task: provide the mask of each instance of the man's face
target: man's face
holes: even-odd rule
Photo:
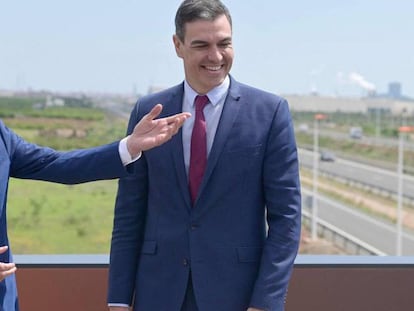
[[[230,24],[225,14],[212,21],[199,20],[186,24],[184,43],[175,35],[173,39],[177,55],[183,59],[186,79],[192,88],[199,94],[205,94],[213,88],[221,84],[229,72],[231,68],[234,56],[232,44],[232,32]]]

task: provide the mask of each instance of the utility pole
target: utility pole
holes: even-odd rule
[[[314,129],[313,164],[313,186],[312,209],[312,219],[311,234],[312,240],[317,240],[317,228],[318,208],[318,204],[317,200],[318,196],[318,190],[319,156],[319,125],[320,121],[325,119],[328,117],[323,114],[316,114],[314,117],[314,124],[313,131]]]

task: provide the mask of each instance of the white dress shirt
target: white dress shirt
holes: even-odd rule
[[[141,152],[134,158],[132,158],[127,148],[127,138],[129,137],[124,137],[120,142],[118,146],[118,151],[122,162],[124,166],[136,161],[137,160],[141,157],[142,152]]]
[[[227,76],[222,84],[214,88],[206,94],[197,94],[185,80],[184,87],[184,94],[182,110],[184,112],[191,112],[191,117],[183,124],[182,131],[184,161],[187,174],[189,170],[190,157],[191,141],[192,130],[194,125],[195,113],[194,100],[197,95],[207,95],[210,102],[204,107],[204,114],[206,123],[207,145],[207,158],[211,150],[216,132],[230,84],[230,78]]]

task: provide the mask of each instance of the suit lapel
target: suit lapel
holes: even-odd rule
[[[216,133],[212,148],[210,152],[204,177],[201,185],[200,194],[201,195],[216,165],[221,153],[222,152],[231,130],[238,114],[240,106],[240,94],[237,82],[231,79],[231,86],[223,108],[222,114],[220,120]]]
[[[182,136],[182,129],[171,139],[171,144],[172,146],[171,151],[171,155],[173,158],[173,163],[175,168],[175,172],[177,176],[179,188],[188,209],[189,211],[191,208],[191,202],[188,184],[187,176],[185,168],[184,159],[183,147]]]
[[[170,145],[171,146],[170,150],[173,161],[175,172],[177,176],[180,191],[182,194],[185,202],[189,211],[191,208],[191,201],[190,197],[188,184],[184,161],[184,157],[182,135],[182,129],[180,129],[178,133],[172,137]],[[167,116],[175,114],[182,112],[183,92],[183,85],[177,86],[177,88],[168,104],[163,110],[163,116]]]

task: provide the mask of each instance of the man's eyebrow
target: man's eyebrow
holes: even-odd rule
[[[199,40],[193,40],[192,42],[191,40],[191,45],[197,45],[208,44],[208,43],[207,41]]]
[[[196,40],[191,41],[190,45],[197,45],[210,44],[207,41],[201,40],[196,39]],[[222,39],[218,42],[221,43],[226,42],[230,42],[232,41],[232,37],[227,37]]]
[[[230,36],[228,37],[226,37],[221,40],[220,41],[220,42],[227,41],[232,41],[232,37]]]

